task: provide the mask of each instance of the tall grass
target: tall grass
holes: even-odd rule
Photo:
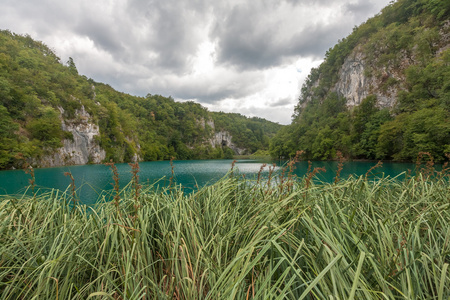
[[[0,299],[438,299],[450,298],[450,189],[448,178],[409,177],[387,178],[372,181],[366,176],[336,181],[332,184],[318,183],[306,177],[295,182],[272,184],[239,178],[237,172],[212,185],[186,195],[178,185],[158,190],[149,186],[137,186],[137,179],[122,189],[114,201],[100,203],[95,209],[73,203],[71,192],[52,191],[33,197],[5,197],[0,200]]]

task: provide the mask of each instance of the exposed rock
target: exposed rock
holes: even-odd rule
[[[86,111],[84,105],[80,109],[75,111],[75,118],[70,120],[63,120],[64,110],[62,107],[58,107],[60,113],[61,125],[63,130],[72,133],[73,139],[63,139],[63,146],[52,153],[41,158],[32,163],[40,167],[51,167],[69,165],[82,165],[90,163],[101,163],[105,160],[106,154],[105,150],[100,147],[96,138],[100,133],[98,125],[93,122],[90,114]],[[223,130],[214,133],[208,141],[213,147],[228,147],[233,150],[235,154],[240,155],[244,154],[249,150],[237,147],[232,141],[232,135],[228,132]],[[215,125],[212,119],[206,120],[202,119],[198,121],[198,125],[203,127],[208,126],[214,131]],[[131,160],[135,162],[143,160],[136,152]],[[137,147],[140,151],[140,145],[136,144]],[[132,138],[127,138],[130,142]]]
[[[141,153],[141,147],[139,143],[137,142],[136,141],[135,145],[137,149],[137,152],[134,153],[132,159],[131,157],[131,161],[135,163],[136,162],[143,161],[142,157],[138,154]],[[126,137],[127,141],[131,144],[133,143],[133,139],[130,137]]]
[[[385,84],[388,80],[392,79],[397,82],[405,82],[405,70],[410,66],[417,63],[417,59],[413,55],[409,54],[404,50],[400,51],[398,56],[399,62],[396,66],[388,64],[382,68],[374,66],[378,73],[377,75],[369,76],[365,74],[370,67],[375,65],[374,61],[367,61],[362,48],[357,46],[350,55],[345,60],[338,74],[338,81],[331,90],[346,98],[348,107],[359,105],[364,98],[370,95],[376,95],[377,99],[377,105],[380,107],[393,107],[396,103],[398,92],[405,88],[400,84],[392,84],[394,85]],[[440,37],[439,42],[435,45],[437,48],[435,55],[437,56],[443,51],[450,47],[450,21],[446,21],[439,32]],[[310,99],[308,97],[305,102],[301,104],[302,109]],[[318,79],[312,87],[318,86],[320,79]]]
[[[76,110],[75,114],[76,118],[72,120],[63,120],[61,117],[62,125],[62,129],[72,133],[74,139],[63,139],[63,147],[56,150],[53,154],[43,157],[38,163],[43,167],[47,167],[69,165],[81,165],[89,163],[100,163],[106,158],[106,152],[99,145],[95,137],[100,135],[99,127],[92,122],[90,114],[85,109],[83,105],[80,110]],[[60,106],[59,108],[62,117],[64,111]]]
[[[207,125],[214,130],[215,129],[215,125],[213,120],[211,119],[210,119],[206,122],[206,126]]]
[[[199,119],[195,119],[196,125],[201,127],[203,130],[205,127],[205,123],[206,123],[204,118],[202,117]]]
[[[207,126],[211,128],[213,130],[215,129],[215,125],[213,120],[211,119],[205,120],[205,118],[201,117],[200,119],[196,119],[196,125],[201,127],[203,129],[207,128],[205,127]]]
[[[439,48],[436,53],[436,55],[438,55],[442,52],[450,48],[450,20],[447,20],[442,27],[439,32],[439,33],[441,37],[440,42],[441,46]]]
[[[233,143],[232,142],[232,137],[230,133],[222,130],[223,131],[216,132],[210,141],[211,145],[214,147],[218,146],[223,147],[228,147],[232,149],[233,150],[235,154],[240,155],[244,154],[247,150],[248,149],[239,148]]]
[[[364,61],[361,53],[357,53],[354,55],[350,56],[345,60],[343,65],[339,73],[339,80],[334,87],[334,91],[347,99],[347,105],[352,106],[359,105],[362,99],[366,97],[369,92],[368,85],[368,81],[364,74]]]
[[[347,99],[347,106],[351,107],[359,105],[363,99],[370,95],[376,95],[378,107],[393,107],[395,104],[397,96],[398,88],[389,88],[384,92],[381,86],[383,84],[382,80],[379,80],[373,76],[370,77],[366,76],[365,72],[367,65],[365,58],[361,50],[357,48],[345,60],[339,72],[339,79],[332,89],[332,91]],[[387,70],[384,70],[384,78],[394,77],[395,79],[399,80]]]
[[[93,92],[92,100],[95,100],[96,98],[95,86],[93,85],[92,84],[91,88]]]
[[[142,158],[136,153],[135,152],[132,158],[132,162],[135,162],[142,161]]]
[[[237,147],[232,141],[232,136],[229,132],[222,130],[215,133],[215,124],[213,119],[206,120],[202,117],[196,121],[197,125],[204,129],[208,127],[214,132],[210,139],[205,142],[209,143],[213,147],[227,147],[233,150],[234,154],[240,155],[244,154],[249,150]],[[192,149],[194,147],[189,147]]]

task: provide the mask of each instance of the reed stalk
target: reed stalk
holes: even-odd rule
[[[449,178],[431,177],[413,181],[404,174],[395,178],[384,177],[378,180],[368,181],[365,176],[336,181],[330,184],[316,182],[306,177],[295,180],[289,193],[282,189],[228,174],[216,183],[187,195],[180,186],[170,186],[171,190],[144,185],[138,189],[131,183],[120,190],[120,198],[91,207],[83,205],[69,206],[70,193],[53,190],[32,197],[24,195],[19,199],[8,196],[0,197],[0,299],[324,299],[448,299],[450,295],[450,201]],[[122,217],[136,213],[136,221]],[[140,209],[135,209],[137,196]],[[302,197],[308,189],[308,198]]]

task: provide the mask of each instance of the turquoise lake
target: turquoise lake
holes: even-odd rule
[[[104,190],[112,190],[113,186],[112,173],[110,167],[103,165],[86,165],[82,166],[70,166],[51,168],[35,169],[36,186],[42,193],[51,189],[67,190],[71,182],[70,177],[64,176],[64,172],[70,172],[74,177],[77,190],[77,196],[83,204],[94,204],[99,198],[99,193]],[[175,182],[182,185],[188,193],[198,186],[202,186],[213,183],[226,175],[230,171],[233,160],[193,160],[189,161],[174,161]],[[139,162],[140,169],[139,178],[141,184],[151,184],[155,183],[160,186],[166,186],[170,183],[171,170],[170,161],[159,161],[155,162]],[[30,175],[25,174],[23,170],[0,171],[0,195],[23,195],[29,185]],[[275,172],[280,174],[284,161],[237,160],[235,167],[240,175],[245,174],[247,179],[255,178],[263,163],[267,164],[263,172],[263,176],[268,176],[270,166],[275,163]],[[398,163],[384,162],[382,167],[373,171],[373,176],[396,176],[409,169],[414,170],[415,165],[410,163]],[[364,175],[371,167],[375,166],[377,162],[346,162],[341,173],[341,178],[346,178],[351,175]],[[327,171],[318,175],[318,179],[327,182],[332,182],[336,176],[337,162],[331,161],[313,162],[313,167],[324,167]],[[120,178],[120,186],[123,187],[131,181],[131,167],[127,164],[117,164]],[[296,164],[295,175],[304,176],[308,168],[308,162],[303,161]]]

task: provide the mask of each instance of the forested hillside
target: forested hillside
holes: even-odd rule
[[[239,149],[249,154],[259,149],[268,149],[270,137],[274,135],[281,125],[257,118],[250,118],[237,114],[214,113],[193,102],[179,103],[168,97],[149,94],[145,97],[138,97],[116,91],[110,86],[78,74],[75,62],[71,59],[63,64],[52,50],[41,42],[33,40],[30,36],[21,36],[5,30],[0,32],[0,169],[20,166],[21,161],[17,159],[22,156],[35,165],[55,165],[106,161],[125,162],[137,160],[190,159],[217,158],[229,157],[236,153],[231,148]],[[225,132],[233,138],[228,143],[217,141],[217,132]]]
[[[346,157],[360,159],[388,159],[404,161],[414,160],[419,151],[430,152],[436,159],[443,159],[444,155],[450,151],[450,12],[450,1],[410,0],[399,0],[383,9],[381,13],[355,28],[349,36],[341,41],[326,53],[325,60],[317,69],[313,69],[302,88],[300,97],[293,116],[292,124],[280,130],[271,143],[270,150],[273,157],[294,156],[297,150],[305,150],[309,159],[333,159],[340,150]]]

